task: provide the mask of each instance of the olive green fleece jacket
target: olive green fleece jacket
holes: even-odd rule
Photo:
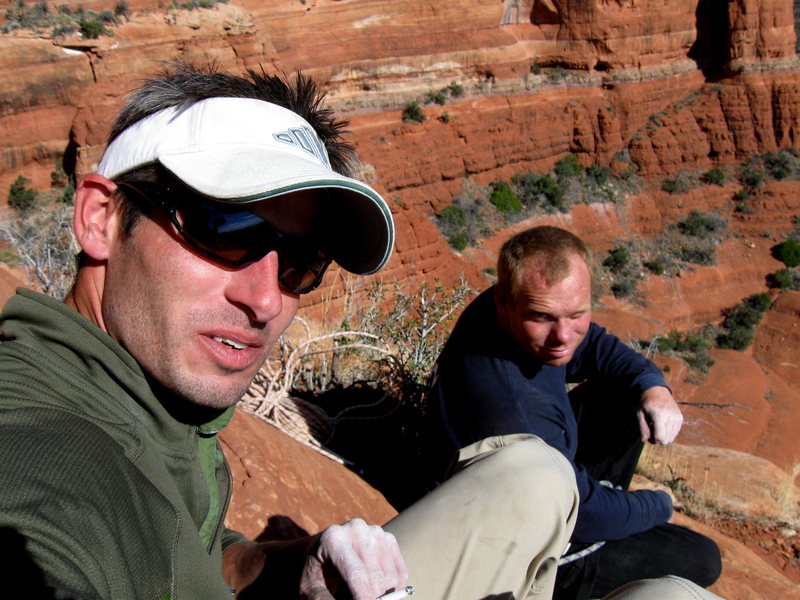
[[[230,473],[215,436],[230,419],[233,408],[207,416],[169,403],[162,391],[160,400],[137,362],[119,344],[84,317],[62,303],[26,290],[18,290],[0,314],[0,532],[23,537],[27,554],[56,598],[93,599],[122,599],[222,600],[232,597],[221,576],[221,555],[223,548],[244,538],[222,525],[230,494]]]

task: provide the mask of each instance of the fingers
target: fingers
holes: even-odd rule
[[[405,586],[407,578],[407,570],[394,536],[377,526],[370,526],[360,519],[355,519],[340,526],[332,526],[322,532],[316,552],[310,557],[301,587],[305,598],[316,600],[328,600],[341,586],[347,586],[354,600],[373,600],[388,591]]]
[[[677,403],[668,389],[664,387],[649,388],[643,395],[641,408],[639,412],[639,423],[643,438],[657,444],[668,444],[674,441],[679,433],[683,422],[683,416]],[[646,433],[650,434],[645,438]]]
[[[637,411],[637,416],[639,424],[639,428],[641,433],[641,438],[642,442],[646,442],[651,440],[651,430],[649,425],[645,414],[643,410]]]

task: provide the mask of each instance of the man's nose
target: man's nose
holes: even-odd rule
[[[286,296],[278,282],[278,252],[272,251],[259,260],[245,267],[232,272],[226,288],[226,296],[227,300],[245,309],[255,322],[266,323],[281,313]]]
[[[550,332],[551,341],[561,344],[565,344],[570,341],[571,335],[571,329],[566,321],[558,318],[557,320],[553,322]]]

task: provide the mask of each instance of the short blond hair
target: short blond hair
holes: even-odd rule
[[[585,263],[590,273],[592,272],[592,257],[591,252],[584,242],[575,235],[561,228],[550,226],[537,226],[518,233],[504,243],[499,254],[497,269],[497,290],[504,298],[513,298],[520,283],[523,270],[534,261],[536,270],[541,272],[548,285],[559,281],[567,275],[570,267],[570,258],[577,256]]]

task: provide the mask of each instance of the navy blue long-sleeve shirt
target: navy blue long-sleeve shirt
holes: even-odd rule
[[[525,433],[537,435],[564,455],[574,467],[580,498],[579,512],[572,540],[580,542],[620,539],[666,522],[672,514],[671,500],[665,492],[641,491],[631,492],[608,488],[590,477],[583,467],[574,462],[578,442],[576,421],[567,394],[566,384],[601,377],[620,389],[626,389],[639,395],[653,386],[667,386],[660,370],[651,362],[593,323],[569,363],[563,366],[547,366],[525,351],[499,326],[493,288],[483,293],[465,309],[437,362],[436,372],[428,398],[435,435],[442,437],[437,442],[439,456],[428,457],[444,469],[458,449],[490,436]]]

